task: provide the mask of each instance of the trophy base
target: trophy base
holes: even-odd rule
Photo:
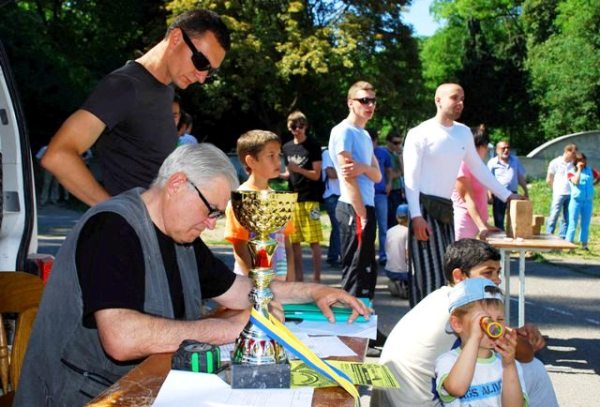
[[[231,388],[251,388],[256,389],[279,388],[290,388],[290,363],[283,363],[260,365],[237,364],[231,363]]]

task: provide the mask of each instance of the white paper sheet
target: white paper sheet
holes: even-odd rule
[[[296,336],[320,358],[355,356],[356,354],[336,336],[320,336],[312,337],[302,331]],[[233,351],[234,345],[232,342],[231,344],[221,345],[221,361],[225,362],[230,360],[230,352]],[[292,360],[294,355],[288,354]]]
[[[368,322],[351,324],[338,322],[336,323],[330,323],[326,321],[304,321],[300,323],[289,322],[285,324],[294,334],[303,333],[311,335],[321,335],[344,336],[364,338],[372,339],[376,339],[377,331],[377,315],[371,315]]]
[[[171,370],[161,388],[156,399],[152,405],[156,407],[179,407],[183,406],[196,407],[218,407],[225,406],[248,407],[310,407],[312,402],[313,388],[281,389],[263,389],[259,390],[249,389],[233,389],[216,375]]]

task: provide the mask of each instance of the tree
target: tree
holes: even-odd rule
[[[432,93],[435,86],[445,82],[459,82],[464,88],[466,101],[462,121],[470,125],[484,123],[500,137],[509,137],[512,143],[523,152],[537,145],[537,132],[534,125],[537,115],[536,107],[530,103],[528,88],[528,73],[525,67],[526,49],[525,37],[522,25],[519,19],[521,0],[436,0],[433,5],[433,11],[436,17],[447,21],[446,26],[425,41],[421,55],[423,63],[423,73],[426,84]]]
[[[528,66],[531,71],[533,87],[532,94],[541,106],[540,124],[547,140],[564,134],[600,128],[600,52],[600,8],[595,0],[565,0],[542,5],[536,1],[527,2],[524,17],[527,24],[529,39],[529,49]]]
[[[176,0],[168,3],[167,7],[173,16],[194,7],[211,9],[222,15],[232,32],[232,47],[221,69],[221,78],[212,85],[187,90],[184,94],[184,109],[192,109],[213,141],[226,139],[225,146],[233,146],[240,133],[254,127],[266,128],[286,137],[285,119],[292,110],[300,108],[308,117],[315,134],[323,145],[328,141],[330,128],[347,115],[346,94],[348,87],[357,80],[368,80],[376,86],[378,93],[377,126],[406,127],[420,107],[413,95],[420,93],[421,83],[416,41],[411,36],[410,30],[401,22],[400,14],[406,1],[333,1],[265,0],[243,1],[196,1]]]

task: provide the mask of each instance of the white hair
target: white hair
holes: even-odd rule
[[[212,144],[208,143],[195,144],[179,146],[167,157],[161,166],[157,176],[151,186],[154,187],[163,187],[171,176],[177,172],[181,172],[185,173],[189,180],[194,183],[197,187],[206,187],[213,183],[218,178],[224,178],[228,181],[230,190],[234,190],[238,188],[239,184],[235,169],[226,154],[221,150]]]

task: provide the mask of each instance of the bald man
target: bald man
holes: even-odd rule
[[[471,171],[479,181],[503,201],[519,197],[502,186],[493,176],[477,154],[470,128],[457,122],[464,108],[464,91],[460,85],[449,83],[438,86],[435,94],[436,116],[408,131],[403,154],[406,192],[410,215],[409,231],[410,293],[409,300],[412,307],[428,294],[445,284],[442,268],[442,261],[446,247],[454,241],[453,218],[451,196],[461,162],[465,161]]]

